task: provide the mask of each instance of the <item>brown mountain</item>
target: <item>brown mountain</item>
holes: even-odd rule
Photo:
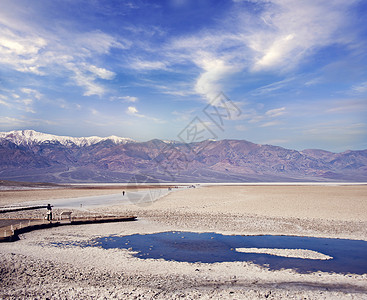
[[[136,180],[161,182],[165,181],[176,182],[276,182],[309,181],[367,181],[367,150],[357,151],[348,151],[341,153],[334,153],[321,150],[310,150],[298,151],[270,145],[261,145],[242,140],[205,141],[192,144],[170,143],[159,140],[155,140],[139,143],[132,140],[112,138],[95,138],[92,142],[82,144],[78,141],[57,138],[56,136],[41,139],[42,134],[38,133],[38,140],[22,139],[24,132],[11,136],[1,132],[0,139],[0,179],[7,180],[25,181],[70,182],[127,182]]]

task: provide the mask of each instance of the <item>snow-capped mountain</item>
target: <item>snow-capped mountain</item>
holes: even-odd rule
[[[270,182],[313,181],[367,181],[367,150],[349,151],[338,153],[312,149],[300,151],[269,145],[260,145],[244,140],[236,140],[204,141],[187,144],[178,142],[169,142],[156,139],[145,142],[135,142],[130,139],[115,137],[90,137],[84,138],[64,137],[41,133],[30,130],[0,133],[0,179],[5,180],[45,182],[131,182],[136,180],[136,175],[141,175],[151,182],[257,182],[266,181]]]
[[[95,136],[87,137],[78,137],[60,136],[43,133],[38,132],[33,130],[23,130],[21,131],[0,132],[0,139],[4,139],[9,141],[17,145],[29,145],[47,143],[60,143],[61,145],[68,146],[77,145],[75,146],[81,147],[88,146],[99,143],[103,141],[109,140],[116,144],[123,144],[137,142],[132,139],[128,138],[124,138],[116,136],[102,137]]]

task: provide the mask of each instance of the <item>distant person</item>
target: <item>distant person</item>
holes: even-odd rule
[[[47,220],[50,221],[52,220],[52,208],[50,204],[48,204],[47,207]]]
[[[125,191],[122,192],[123,196],[125,195]]]

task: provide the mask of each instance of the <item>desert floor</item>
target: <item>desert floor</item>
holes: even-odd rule
[[[123,249],[104,249],[96,247],[82,247],[68,243],[88,241],[97,237],[116,235],[145,234],[166,231],[214,232],[228,234],[256,235],[260,234],[291,235],[367,240],[367,185],[345,186],[275,186],[207,186],[176,191],[154,202],[134,203],[89,209],[80,211],[73,209],[74,214],[108,214],[137,215],[139,220],[132,222],[58,227],[24,234],[18,242],[0,244],[1,269],[0,274],[0,298],[69,299],[179,299],[329,299],[367,299],[367,274],[362,275],[319,272],[302,274],[290,269],[273,271],[250,262],[190,263],[150,259],[144,260],[132,256],[131,251]],[[120,193],[117,188],[89,189],[63,189],[0,191],[0,205],[7,205],[26,201]],[[32,217],[32,212],[22,213],[5,213],[1,217]]]

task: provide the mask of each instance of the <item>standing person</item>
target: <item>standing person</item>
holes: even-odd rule
[[[122,192],[123,196],[125,195],[125,191]]]
[[[50,204],[48,204],[47,207],[47,220],[50,221],[52,220],[52,208]]]

